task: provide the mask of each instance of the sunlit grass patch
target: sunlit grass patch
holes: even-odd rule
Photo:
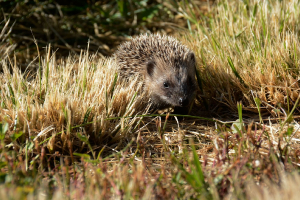
[[[225,104],[229,109],[236,110],[236,101],[242,101],[246,110],[256,111],[255,97],[261,100],[261,107],[264,112],[267,110],[276,116],[285,114],[276,109],[282,107],[289,112],[299,96],[299,59],[300,53],[299,32],[300,28],[299,23],[300,18],[299,1],[219,1],[216,6],[212,6],[210,14],[203,16],[193,3],[189,4],[182,4],[182,13],[191,24],[190,35],[183,36],[187,45],[193,49],[198,56],[198,63],[204,91],[203,97],[211,100],[212,108],[218,103]],[[296,111],[299,112],[297,107]]]
[[[56,63],[55,56],[50,54],[50,47],[47,58],[41,58],[40,72],[28,71],[22,74],[12,60],[3,60],[2,64],[4,72],[1,76],[1,121],[9,124],[9,128],[6,136],[6,141],[11,141],[10,135],[18,132],[22,132],[22,136],[16,141],[16,146],[22,145],[26,139],[39,144],[42,146],[46,144],[47,148],[50,152],[61,151],[65,151],[69,154],[70,147],[68,142],[72,141],[72,149],[76,152],[87,148],[87,144],[83,142],[81,137],[86,137],[96,145],[102,147],[108,144],[117,144],[124,138],[130,137],[129,133],[135,123],[138,119],[133,117],[114,120],[107,120],[107,118],[133,116],[136,114],[144,114],[146,107],[142,93],[140,90],[142,85],[135,79],[128,83],[118,79],[116,68],[112,59],[97,58],[90,56],[86,53],[81,55],[77,60],[70,57],[59,64]],[[13,73],[9,73],[12,69]]]

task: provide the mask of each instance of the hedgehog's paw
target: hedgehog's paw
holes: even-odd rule
[[[172,107],[167,107],[169,108],[161,109],[157,110],[158,115],[159,114],[172,113],[174,112],[174,108]]]

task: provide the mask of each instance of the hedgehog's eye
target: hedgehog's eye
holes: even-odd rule
[[[165,88],[169,88],[169,84],[166,82],[163,83],[163,84]]]

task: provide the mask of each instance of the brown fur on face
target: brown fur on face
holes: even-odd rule
[[[145,87],[149,91],[151,95],[151,99],[154,104],[159,107],[170,106],[175,106],[184,107],[189,105],[194,96],[195,91],[196,87],[195,82],[195,60],[193,52],[188,52],[182,60],[175,64],[174,59],[176,58],[171,58],[168,63],[163,60],[159,58],[155,58],[147,63],[144,72]]]
[[[143,77],[145,89],[150,92],[152,101],[156,106],[160,108],[168,106],[175,106],[184,107],[190,104],[193,99],[196,90],[195,73],[195,54],[185,46],[181,44],[175,39],[173,37],[156,35],[150,34],[152,35],[142,35],[132,39],[131,41],[126,42],[120,46],[114,55],[118,64],[121,77],[127,78],[134,74],[138,74]]]

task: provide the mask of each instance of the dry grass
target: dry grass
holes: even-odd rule
[[[236,111],[236,102],[241,100],[246,110],[257,111],[257,107],[254,100],[256,98],[261,99],[261,109],[266,109],[271,112],[273,116],[284,115],[281,111],[275,109],[282,107],[289,110],[294,106],[299,94],[299,67],[300,45],[299,41],[300,21],[299,1],[265,1],[243,2],[239,1],[235,2],[224,2],[220,1],[218,5],[210,8],[213,18],[209,18],[201,15],[196,8],[192,9],[186,5],[183,13],[191,22],[194,31],[191,31],[192,37],[188,34],[184,36],[186,44],[192,48],[198,56],[198,61],[205,99],[211,100],[211,107],[214,107],[216,102],[223,104],[228,108]]]
[[[257,185],[253,183],[249,184],[247,190],[248,196],[252,199],[275,199],[273,200],[288,199],[295,200],[299,198],[300,193],[298,187],[299,187],[300,179],[299,174],[295,173],[287,174],[281,173],[280,177],[281,179],[280,186],[270,182],[267,182],[263,187],[259,185]]]
[[[143,93],[142,86],[135,76],[128,82],[118,79],[116,66],[113,60],[82,52],[78,58],[56,59],[50,47],[34,61],[38,66],[37,71],[19,72],[17,60],[6,58],[0,62],[4,72],[0,76],[0,119],[1,123],[0,132],[0,199],[12,198],[79,199],[83,198],[94,199],[191,199],[278,199],[282,197],[297,198],[299,178],[300,133],[296,113],[298,113],[299,47],[299,1],[246,3],[236,2],[219,2],[213,7],[209,7],[206,16],[200,16],[196,8],[188,9],[188,5],[180,4],[181,13],[191,21],[191,31],[178,38],[194,50],[198,59],[200,90],[191,116],[158,115],[149,113],[148,95]],[[216,118],[204,118],[208,113]]]
[[[17,65],[13,60],[6,60],[2,62],[4,72],[1,76],[1,121],[5,121],[10,125],[6,138],[6,143],[11,142],[10,135],[14,133],[22,131],[22,139],[15,143],[17,149],[27,138],[38,143],[45,142],[49,151],[54,152],[58,150],[69,153],[68,141],[72,141],[72,147],[74,152],[80,152],[87,147],[85,143],[80,141],[80,137],[85,137],[93,142],[91,149],[94,149],[93,145],[97,145],[97,150],[107,144],[117,147],[122,141],[130,138],[129,133],[134,133],[134,125],[139,119],[135,117],[131,118],[125,117],[140,114],[144,114],[146,112],[144,99],[141,90],[141,84],[137,84],[137,79],[133,80],[129,83],[122,82],[117,79],[116,67],[112,60],[95,58],[95,55],[90,56],[86,53],[81,55],[77,61],[70,57],[66,60],[62,60],[59,66],[56,61],[55,54],[51,55],[49,47],[46,59],[41,59],[41,67],[35,75],[34,72],[26,72],[23,74],[18,70]],[[118,119],[107,120],[108,118],[123,117],[122,120]],[[9,73],[12,68],[13,74]]]
[[[12,27],[9,27],[10,20],[8,20],[4,23],[4,21],[0,22],[0,24],[1,26],[3,22],[4,25],[0,33],[0,61],[2,60],[12,53],[16,46],[16,44],[8,44],[6,40],[11,32],[12,28],[14,24],[13,23]]]

